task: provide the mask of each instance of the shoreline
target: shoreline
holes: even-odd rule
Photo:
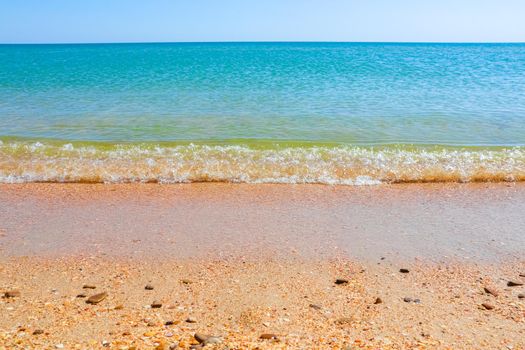
[[[0,185],[0,293],[19,291],[14,297],[0,298],[0,350],[23,346],[30,349],[203,349],[195,333],[213,336],[204,349],[486,349],[491,348],[525,349],[525,286],[508,286],[509,281],[525,284],[524,236],[525,184],[433,184],[360,187],[309,185],[254,185],[238,184],[134,185],[42,184]],[[86,304],[87,298],[102,292],[108,295],[97,304]]]
[[[460,147],[419,145],[360,146],[351,144],[335,146],[312,145],[301,147],[278,143],[257,148],[252,144],[211,144],[163,145],[152,143],[99,144],[95,145],[71,143],[0,141],[0,183],[86,183],[90,184],[149,183],[171,184],[186,183],[302,184],[353,185],[367,185],[413,183],[472,183],[525,182],[525,148],[520,146],[512,147]]]

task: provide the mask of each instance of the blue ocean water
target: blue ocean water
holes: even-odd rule
[[[356,183],[434,181],[521,180],[525,175],[524,147],[525,143],[525,44],[412,44],[380,43],[168,43],[162,44],[0,45],[0,178],[4,181],[152,181],[171,182],[196,181]]]

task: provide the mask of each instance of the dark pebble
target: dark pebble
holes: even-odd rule
[[[100,293],[93,295],[86,300],[86,303],[91,304],[97,304],[105,299],[108,295],[106,292],[101,292],[103,293]]]
[[[487,310],[493,310],[494,308],[495,307],[491,304],[487,303],[482,303],[481,305]]]
[[[209,335],[208,335],[200,333],[195,333],[194,335],[195,341],[196,339],[199,343],[203,343],[211,336]]]
[[[347,284],[349,281],[346,279],[338,278],[340,279],[336,279],[335,284],[338,285]]]
[[[377,297],[374,303],[375,304],[379,304],[383,303],[382,299],[378,297]]]
[[[409,297],[404,297],[403,301],[409,303],[413,301],[413,299]]]
[[[320,310],[323,308],[320,306],[315,304],[311,304],[308,306],[316,310]]]
[[[398,271],[401,273],[409,273],[409,270],[405,268],[402,268]]]
[[[519,282],[512,281],[508,281],[507,286],[512,287],[519,286],[523,286],[523,283]]]
[[[496,290],[492,288],[488,287],[484,287],[484,289],[485,293],[493,295],[495,297],[497,297],[499,294],[500,293]]]
[[[152,308],[160,308],[162,307],[162,303],[158,302],[159,301],[154,301],[151,305]]]
[[[4,297],[7,298],[11,298],[20,297],[21,295],[20,291],[18,290],[10,290],[12,291],[7,291],[4,293]]]
[[[155,288],[151,285],[149,284],[145,286],[145,290],[152,290]]]
[[[44,333],[44,331],[40,329],[37,329],[31,334],[36,335],[40,335]]]
[[[336,320],[335,321],[336,324],[341,325],[349,324],[353,323],[353,319],[352,318],[344,317]]]
[[[92,285],[90,285],[86,284],[85,286],[84,284],[82,288],[85,289],[96,289],[96,286]]]
[[[264,340],[268,340],[277,339],[277,336],[274,334],[264,333],[266,334],[261,334],[259,338]]]

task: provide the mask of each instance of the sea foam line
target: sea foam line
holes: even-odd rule
[[[501,149],[452,149],[432,147],[384,147],[380,148],[345,146],[278,147],[261,149],[240,145],[198,145],[194,144],[171,146],[144,144],[117,144],[108,146],[63,144],[37,142],[5,141],[0,145],[0,183],[49,182],[131,183],[136,182],[180,183],[199,182],[268,183],[313,183],[339,185],[375,185],[383,183],[428,182],[493,182],[525,180],[525,149],[521,147]]]

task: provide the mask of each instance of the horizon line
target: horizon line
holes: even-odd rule
[[[77,45],[128,44],[215,44],[246,43],[327,43],[370,44],[525,44],[525,41],[339,41],[299,40],[295,41],[291,40],[256,40],[252,41],[238,40],[227,40],[225,41],[117,41],[113,42],[109,41],[105,42],[12,42],[0,42],[0,45]]]

